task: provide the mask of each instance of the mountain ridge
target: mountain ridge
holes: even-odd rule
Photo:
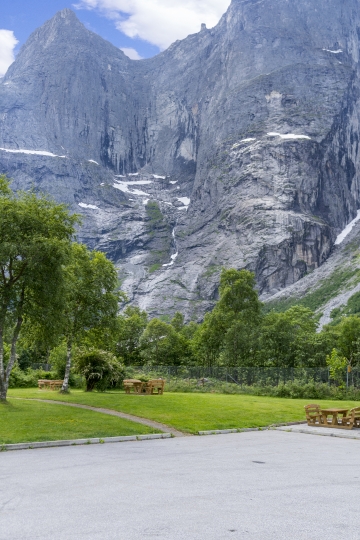
[[[358,138],[360,8],[356,0],[326,0],[287,2],[233,0],[217,26],[186,37],[152,59],[131,61],[121,51],[83,27],[71,10],[64,10],[32,34],[0,84],[0,168],[14,178],[15,190],[33,185],[84,213],[85,221],[78,237],[89,245],[107,252],[117,265],[130,300],[155,315],[184,311],[188,318],[199,318],[214,305],[221,266],[254,270],[262,297],[267,298],[320,266],[329,257],[336,236],[356,214],[360,200]],[[46,151],[58,157],[19,153],[13,151]]]

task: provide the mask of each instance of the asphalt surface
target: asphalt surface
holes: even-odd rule
[[[360,540],[358,501],[360,490],[360,441],[274,430],[270,431],[201,437],[194,437],[90,446],[29,450],[0,453],[0,540],[7,540],[113,540],[153,539],[190,540],[250,539],[255,540]]]

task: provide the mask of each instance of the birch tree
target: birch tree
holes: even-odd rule
[[[61,392],[68,392],[73,349],[75,345],[79,345],[89,331],[96,329],[106,328],[116,325],[116,319],[119,301],[125,299],[125,295],[118,290],[118,281],[117,272],[112,262],[101,252],[88,250],[85,245],[73,244],[72,249],[71,260],[65,269],[66,293],[65,326],[64,334],[67,344],[67,356],[65,374]]]
[[[0,176],[0,401],[6,401],[10,375],[16,360],[17,346],[25,321],[33,321],[33,324],[50,329],[61,318],[65,304],[64,287],[64,267],[69,256],[72,237],[78,216],[70,216],[65,205],[58,204],[43,197],[38,197],[32,193],[19,192],[15,195],[9,188],[9,182],[4,176]],[[5,359],[4,351],[6,341],[10,347],[10,357]]]

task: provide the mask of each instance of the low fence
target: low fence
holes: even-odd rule
[[[236,384],[242,386],[275,386],[292,382],[296,382],[300,384],[317,383],[340,386],[352,386],[356,388],[360,388],[360,367],[352,368],[351,372],[345,369],[337,373],[335,379],[331,377],[330,368],[278,368],[246,367],[230,368],[217,366],[213,367],[189,366],[191,367],[175,366],[134,366],[127,367],[127,371],[136,374],[143,374],[146,376],[166,378],[169,381],[192,381],[196,380],[199,384],[203,384],[210,380]]]
[[[335,380],[331,375],[329,368],[280,368],[246,367],[229,368],[217,366],[213,367],[191,366],[152,366],[147,365],[143,366],[126,366],[127,377],[142,375],[154,378],[165,378],[168,382],[185,381],[205,384],[209,381],[215,381],[236,384],[242,386],[277,386],[291,382],[296,382],[300,384],[317,383],[340,386],[351,386],[360,389],[360,367],[355,367],[349,372],[347,368],[337,373]],[[51,371],[51,364],[33,364],[31,368]]]

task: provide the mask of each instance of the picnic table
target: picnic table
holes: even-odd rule
[[[132,390],[134,394],[140,394],[153,395],[157,394],[162,395],[164,390],[165,383],[165,379],[153,379],[146,382],[141,381],[136,379],[127,379],[123,381],[123,383],[126,394],[130,394]]]
[[[141,393],[143,382],[139,380],[133,379],[128,379],[123,381],[123,385],[127,394],[128,394],[132,393],[131,392],[132,389],[134,393]]]
[[[62,388],[63,384],[63,380],[53,380],[43,379],[45,380],[40,379],[39,381],[38,379],[38,387],[40,390],[45,389],[55,390],[59,390]]]
[[[345,418],[348,412],[349,408],[330,408],[328,409],[321,409],[320,411],[323,419],[323,423],[325,427],[343,427],[342,418]],[[333,417],[329,423],[328,416]]]
[[[360,427],[360,407],[352,408],[349,413],[349,408],[332,408],[322,409],[318,404],[310,404],[305,407],[307,422],[309,426],[323,427],[343,429],[351,429]]]

